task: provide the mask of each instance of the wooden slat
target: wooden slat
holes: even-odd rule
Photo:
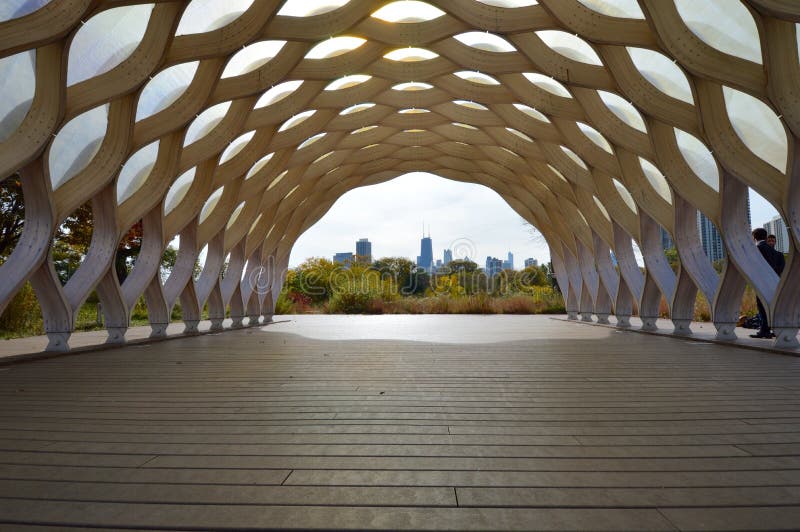
[[[436,319],[449,338],[441,343],[386,340],[347,340],[348,332],[326,325],[332,318],[317,315],[267,327],[8,366],[0,377],[0,529],[46,530],[50,527],[208,528],[497,529],[691,529],[701,522],[710,528],[781,528],[792,521],[800,504],[800,364],[793,358],[567,323],[542,317],[503,317],[505,335],[513,323],[525,330],[509,341],[478,317],[377,317],[421,324]],[[483,343],[456,342],[458,327],[484,331]],[[349,326],[370,329],[371,317],[357,317]]]

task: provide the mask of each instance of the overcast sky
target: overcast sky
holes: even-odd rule
[[[510,250],[514,255],[516,269],[522,267],[525,258],[534,257],[541,263],[549,260],[549,248],[540,236],[535,236],[522,218],[511,209],[498,194],[486,187],[449,180],[428,173],[411,173],[382,184],[355,189],[342,196],[322,219],[299,238],[290,256],[290,267],[296,266],[309,257],[324,257],[330,259],[337,252],[354,252],[356,239],[367,238],[372,242],[373,257],[400,256],[415,260],[419,253],[423,221],[433,240],[434,259],[441,259],[444,248],[453,248],[455,258],[467,255],[483,266],[487,255],[504,258]],[[751,192],[752,223],[759,226],[777,213],[766,201]]]
[[[519,215],[511,209],[499,195],[487,187],[448,180],[428,173],[411,173],[382,184],[355,189],[342,196],[322,219],[299,238],[292,251],[290,262],[292,268],[311,256],[331,257],[338,252],[355,251],[355,240],[367,237],[372,243],[373,257],[400,256],[415,260],[419,253],[423,222],[433,241],[434,259],[441,259],[445,248],[453,249],[455,259],[467,256],[482,265],[488,255],[504,258],[510,250],[515,256],[515,266],[520,267],[525,258],[532,257],[541,261],[549,261],[549,251],[541,236],[537,238]]]

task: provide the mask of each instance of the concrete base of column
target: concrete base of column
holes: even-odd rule
[[[164,323],[151,323],[151,329],[150,338],[162,338],[167,336],[167,328],[168,324]]]
[[[72,332],[48,332],[47,335],[49,341],[45,351],[56,352],[66,352],[70,350],[69,344],[68,342]]]
[[[735,332],[736,323],[714,323],[717,330],[716,338],[717,340],[732,341],[737,339]]]
[[[186,334],[195,334],[199,332],[198,328],[199,324],[199,320],[184,320],[185,327],[183,333]]]
[[[108,336],[106,342],[108,344],[122,344],[126,342],[125,335],[127,331],[127,327],[108,327],[107,330]]]
[[[641,316],[642,323],[641,330],[646,331],[658,331],[657,321],[657,317],[645,317]]]
[[[800,343],[797,338],[798,328],[784,328],[776,327],[773,329],[776,336],[773,347],[785,349],[795,349],[800,347]]]
[[[256,315],[252,315],[248,317],[248,326],[251,327],[259,325],[259,320],[260,316]]]
[[[211,325],[210,330],[213,331],[219,331],[223,330],[223,318],[213,318],[209,321],[211,321]]]
[[[622,328],[630,328],[631,326],[630,319],[630,315],[616,315],[617,322],[616,326]]]
[[[609,314],[601,313],[602,314],[597,314],[597,323],[602,324],[610,324],[609,318]]]
[[[672,320],[674,327],[673,334],[684,336],[692,335],[693,333],[690,326],[691,324],[691,320],[685,319],[674,319]]]
[[[569,311],[568,314],[568,319],[571,320],[578,320],[578,313],[575,311]]]
[[[586,322],[592,322],[592,314],[590,313],[581,313],[581,321]]]
[[[232,323],[231,327],[235,329],[242,328],[243,326],[243,321],[244,317],[242,316],[231,316],[232,322]]]
[[[267,314],[269,315],[264,315],[264,318],[263,323],[265,324],[273,322],[273,315],[271,314]]]

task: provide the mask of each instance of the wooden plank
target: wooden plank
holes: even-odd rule
[[[463,507],[553,507],[567,508],[584,507],[643,507],[656,508],[677,507],[721,507],[759,505],[800,505],[800,486],[688,487],[658,487],[616,488],[612,487],[592,488],[583,487],[573,488],[518,488],[462,487],[456,488],[459,505]]]
[[[257,505],[330,506],[397,506],[412,507],[457,506],[454,489],[447,487],[391,487],[267,486],[188,484],[173,484],[167,483],[151,484],[82,482],[30,481],[15,480],[11,481],[0,481],[0,498],[48,499],[57,500],[178,504],[228,505],[237,504]]]
[[[578,509],[567,512],[556,509],[393,508],[389,507],[330,507],[308,506],[299,511],[296,507],[258,506],[184,505],[64,502],[53,501],[0,500],[0,523],[31,522],[45,524],[72,524],[82,526],[114,527],[119,526],[166,528],[177,527],[221,530],[234,529],[327,529],[399,530],[441,529],[476,530],[500,529],[507,530],[529,530],[533,527],[550,530],[583,530],[592,529],[627,531],[673,531],[674,527],[656,510],[640,509]]]
[[[706,515],[722,529],[731,524],[720,512],[742,508],[780,508],[774,520],[764,511],[760,520],[779,529],[800,503],[800,400],[791,386],[800,379],[800,368],[794,359],[709,346],[698,349],[683,340],[611,333],[606,329],[581,326],[578,338],[571,323],[555,322],[551,328],[533,327],[541,338],[483,344],[311,339],[315,331],[289,335],[270,327],[171,342],[63,358],[10,367],[0,377],[0,528],[77,526],[106,528],[257,527],[529,529],[650,529],[686,527]],[[461,317],[462,323],[482,323],[482,317]]]

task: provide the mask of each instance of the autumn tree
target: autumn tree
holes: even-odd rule
[[[12,252],[20,237],[24,226],[24,206],[22,186],[19,174],[15,174],[0,182],[0,265],[4,262]]]

